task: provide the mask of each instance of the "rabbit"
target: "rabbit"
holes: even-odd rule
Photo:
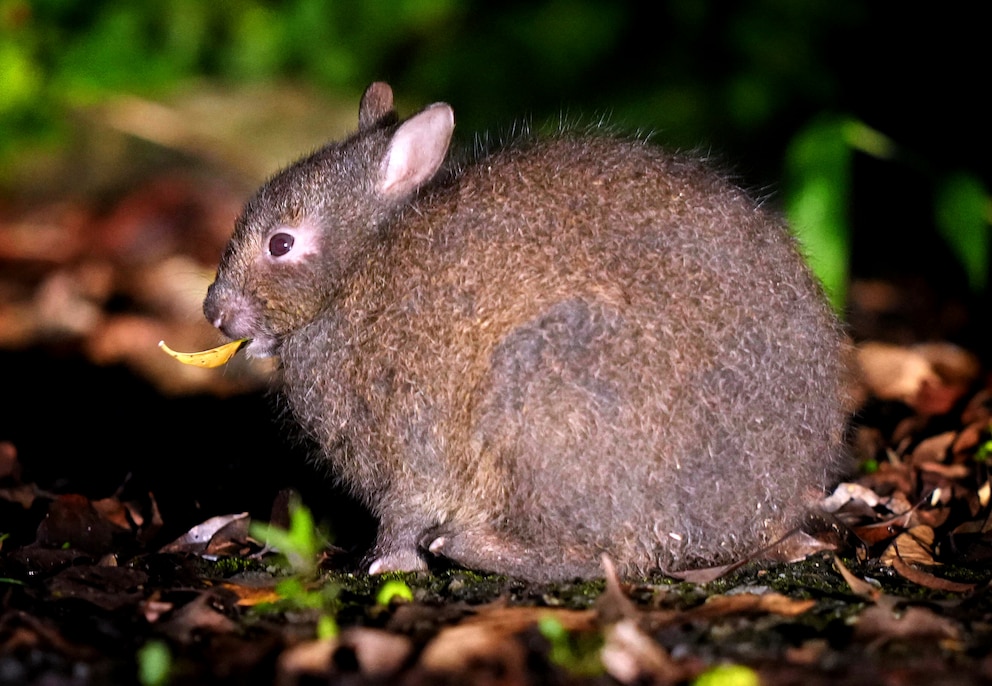
[[[726,564],[744,558],[793,528],[844,466],[847,337],[783,220],[698,157],[667,152],[649,141],[592,129],[524,136],[460,159],[449,152],[454,126],[453,108],[438,102],[400,122],[389,85],[377,81],[360,99],[358,132],[290,165],[265,183],[243,209],[204,302],[205,317],[230,338],[248,338],[247,354],[279,357],[280,393],[296,424],[320,447],[318,459],[379,518],[378,534],[369,556],[368,572],[426,570],[436,561],[536,581],[601,577],[601,556],[607,555],[624,577]]]

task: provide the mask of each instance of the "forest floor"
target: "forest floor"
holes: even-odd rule
[[[171,477],[126,474],[109,495],[103,485],[75,488],[48,465],[21,466],[15,442],[0,443],[0,520],[7,533],[0,554],[0,684],[485,683],[760,684],[979,684],[992,680],[992,618],[988,466],[992,388],[971,385],[946,413],[925,417],[899,401],[870,401],[856,434],[863,469],[823,501],[825,512],[790,550],[808,556],[797,562],[750,561],[738,568],[619,582],[604,571],[607,582],[537,584],[457,570],[376,577],[354,572],[358,549],[334,548],[287,492],[257,487],[273,473],[255,472],[256,488],[272,497],[271,522],[289,532],[269,548],[247,512],[213,513],[211,473],[182,463]],[[177,506],[172,490],[196,492],[205,521]],[[173,540],[160,499],[191,527]],[[99,469],[100,447],[77,445],[75,455]],[[194,425],[232,419],[208,405]],[[65,456],[34,455],[35,462],[64,462]],[[59,431],[58,416],[47,416],[49,431]],[[45,486],[27,478],[30,472],[44,473]],[[329,525],[344,530],[341,521],[328,514]],[[140,458],[141,442],[130,448]]]

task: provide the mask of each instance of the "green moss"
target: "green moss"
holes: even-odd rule
[[[255,572],[265,572],[266,566],[257,560],[241,557],[220,557],[214,560],[209,560],[202,558],[196,558],[202,563],[204,576],[210,578],[225,578],[240,574]]]

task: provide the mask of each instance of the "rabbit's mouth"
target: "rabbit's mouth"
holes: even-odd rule
[[[264,358],[273,356],[278,354],[279,341],[276,337],[268,335],[261,335],[247,339],[244,349],[247,355],[254,358]]]

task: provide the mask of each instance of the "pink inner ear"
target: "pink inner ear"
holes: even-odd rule
[[[444,161],[454,126],[453,110],[442,102],[427,108],[402,124],[393,136],[383,162],[379,187],[382,194],[401,197],[412,193],[432,177]]]
[[[304,220],[301,224],[294,226],[281,225],[270,230],[264,239],[262,246],[262,255],[269,261],[287,264],[293,264],[303,262],[310,256],[320,253],[320,230],[312,224],[310,220]],[[285,233],[293,237],[293,247],[287,254],[278,257],[268,254],[268,243],[271,237],[280,233]]]

